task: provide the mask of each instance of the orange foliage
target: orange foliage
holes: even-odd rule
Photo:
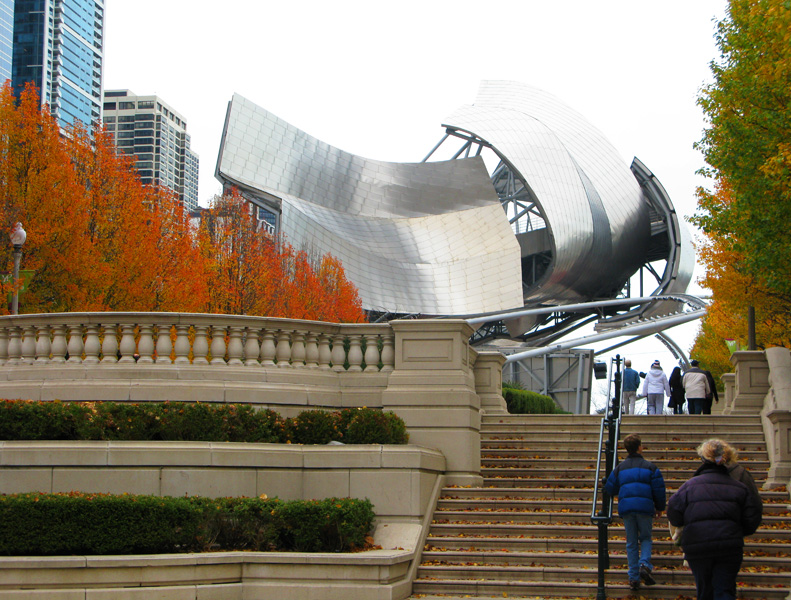
[[[193,261],[200,256],[190,236],[189,222],[170,192],[141,185],[127,157],[117,155],[108,134],[98,131],[93,140],[80,124],[61,135],[56,122],[40,107],[37,94],[31,85],[16,102],[7,83],[0,91],[0,191],[0,222],[7,231],[19,220],[28,232],[22,267],[36,272],[21,306],[21,312],[129,310],[199,310],[206,302],[206,283],[202,277],[194,277]],[[10,248],[1,245],[8,271],[12,263]]]
[[[235,313],[338,322],[363,322],[364,315],[356,288],[346,279],[339,261],[329,255],[322,257],[317,270],[306,251],[297,251],[283,239],[274,237],[262,230],[251,207],[237,190],[214,199],[213,205],[202,213],[200,233],[200,244],[209,269],[210,289],[209,312]]]
[[[196,232],[171,190],[141,184],[130,158],[116,153],[111,137],[103,129],[91,135],[79,124],[62,135],[48,111],[39,106],[38,94],[31,85],[16,101],[7,82],[0,90],[0,230],[10,233],[16,222],[21,222],[29,234],[23,250],[22,268],[36,271],[32,282],[20,301],[20,312],[131,311],[211,312],[353,322],[365,320],[356,288],[346,279],[339,261],[326,255],[315,266],[306,252],[298,251],[261,230],[249,204],[235,191],[215,199],[214,205],[203,213],[200,229]],[[14,262],[7,236],[0,244],[0,257],[9,273]],[[13,290],[13,281],[0,281],[0,295]]]
[[[725,343],[725,339],[733,339],[741,346],[745,346],[747,341],[747,323],[748,307],[753,306],[756,312],[756,339],[761,347],[776,345],[791,347],[791,305],[790,300],[768,286],[766,282],[750,274],[744,266],[744,258],[740,250],[739,240],[733,237],[707,236],[698,256],[706,267],[706,274],[700,283],[712,291],[713,300],[702,323],[692,353],[718,378],[722,373],[731,371],[730,352]],[[719,182],[715,191],[716,201],[726,207],[733,201],[732,192],[726,182]]]

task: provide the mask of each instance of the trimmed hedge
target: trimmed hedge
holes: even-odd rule
[[[551,397],[536,392],[508,387],[504,384],[503,389],[503,396],[506,402],[508,412],[512,414],[570,414],[560,408]]]
[[[162,403],[78,402],[7,400],[0,402],[0,439],[7,440],[200,441],[271,443],[325,444],[331,441],[358,444],[407,444],[408,436],[404,422],[395,413],[366,408],[350,408],[332,412],[316,410],[302,412],[295,418],[285,419],[272,410],[255,408],[247,404]]]
[[[67,494],[30,493],[0,496],[0,555],[17,556],[136,554],[237,550],[319,552],[344,552],[366,548],[366,537],[372,529],[374,517],[373,506],[369,500],[329,498],[324,500],[294,501],[262,498],[237,498],[165,497],[134,495],[87,494],[72,492]]]

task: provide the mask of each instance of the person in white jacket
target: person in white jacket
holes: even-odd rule
[[[647,398],[647,411],[649,415],[654,414],[663,414],[664,402],[666,396],[670,397],[670,386],[666,375],[662,370],[659,360],[655,360],[646,376],[643,384],[642,395]]]
[[[706,402],[706,398],[711,392],[711,388],[705,371],[699,368],[699,364],[697,360],[691,360],[691,368],[686,371],[683,378],[683,385],[686,397],[688,401],[690,414],[711,414],[711,404]]]

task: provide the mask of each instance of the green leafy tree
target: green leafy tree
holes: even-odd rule
[[[741,343],[745,342],[747,308],[753,306],[756,310],[756,327],[759,346],[788,345],[791,326],[791,236],[787,233],[791,204],[791,3],[786,0],[730,0],[726,16],[717,26],[716,40],[721,56],[712,62],[713,83],[702,88],[698,101],[709,123],[696,147],[701,150],[709,166],[700,171],[714,182],[710,189],[698,189],[698,211],[691,221],[702,229],[706,237],[701,247],[701,258],[707,269],[703,282],[712,291],[713,301],[692,351],[717,375],[731,368],[725,338],[732,338]]]
[[[733,196],[733,202],[724,202],[716,192],[699,190],[699,213],[692,219],[707,235],[726,238],[729,249],[741,254],[745,272],[766,283],[767,287],[791,300],[791,238],[788,234],[788,220],[791,203],[791,4],[786,0],[730,0],[726,18],[718,23],[716,40],[722,56],[710,64],[715,81],[702,89],[698,102],[703,109],[709,124],[698,146],[710,167],[702,171],[711,178],[727,181]]]

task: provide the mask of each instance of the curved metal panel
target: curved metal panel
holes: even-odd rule
[[[400,164],[370,160],[341,151],[313,138],[236,94],[230,104],[217,171],[219,179],[281,199],[281,228],[291,244],[334,255],[342,261],[347,276],[358,287],[364,308],[399,313],[459,314],[491,311],[521,305],[521,272],[519,247],[506,219],[481,158],[432,163]]]
[[[611,294],[621,288],[630,275],[641,265],[650,232],[648,215],[642,202],[640,189],[625,163],[604,136],[577,113],[546,92],[521,83],[496,81],[482,83],[475,105],[463,107],[446,120],[446,126],[463,129],[487,141],[502,159],[507,161],[532,190],[546,218],[553,250],[554,260],[543,281],[534,289],[527,292],[526,301],[552,301],[564,303]]]

